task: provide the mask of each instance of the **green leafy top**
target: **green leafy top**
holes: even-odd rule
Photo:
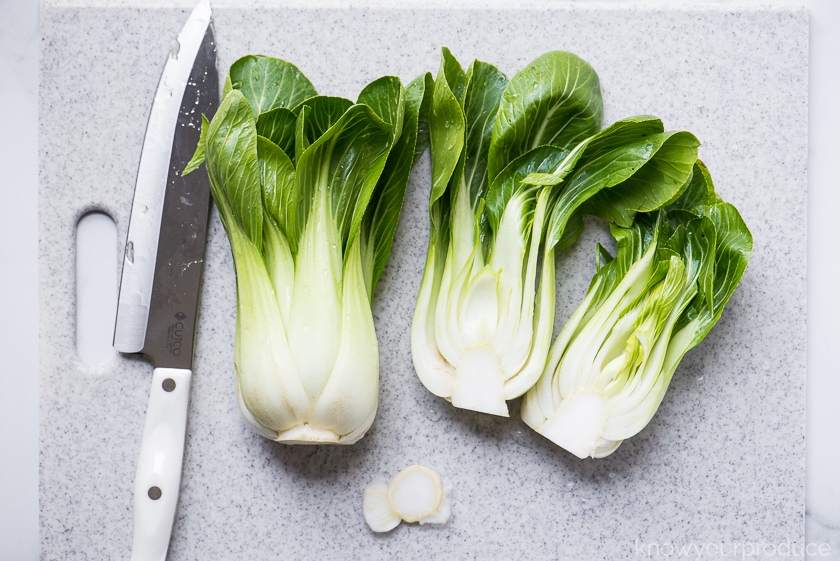
[[[494,125],[488,166],[490,178],[495,178],[507,164],[519,156],[539,146],[549,145],[564,149],[569,149],[601,129],[602,103],[599,79],[592,67],[578,56],[567,52],[555,51],[543,54],[517,73],[505,89]]]
[[[549,189],[548,217],[545,221],[547,249],[570,244],[582,230],[581,214],[594,214],[617,224],[629,225],[637,212],[648,212],[674,201],[685,190],[700,143],[688,132],[665,132],[661,120],[650,116],[631,117],[601,130],[602,106],[599,80],[591,66],[574,54],[559,51],[543,54],[509,80],[496,67],[475,60],[465,73],[448,49],[443,49],[441,66],[434,83],[429,120],[432,164],[432,185],[430,205],[434,238],[440,243],[451,237],[457,256],[462,257],[480,240],[485,254],[490,255],[503,213],[509,208],[519,213],[522,238],[530,239],[538,194]]]
[[[616,241],[616,255],[614,259],[603,249],[599,247],[599,269],[592,281],[589,291],[595,291],[589,310],[596,310],[609,296],[628,271],[652,246],[657,254],[649,267],[655,272],[647,284],[654,285],[663,279],[666,271],[672,268],[674,259],[680,260],[688,275],[688,282],[695,285],[696,289],[685,303],[674,328],[674,334],[689,326],[689,333],[683,353],[701,342],[721,316],[724,307],[742,278],[752,250],[752,235],[735,207],[725,202],[716,194],[707,169],[699,159],[692,167],[692,173],[685,190],[677,200],[655,212],[638,214],[630,226],[611,225],[611,231]],[[600,258],[606,258],[606,264],[600,265]]]
[[[427,121],[427,116],[431,100],[432,78],[430,73],[418,77],[409,84],[405,91],[405,111],[400,115],[392,112],[394,121],[401,124],[402,132],[392,148],[382,173],[373,193],[362,222],[361,231],[364,248],[365,277],[371,294],[386,265],[401,209],[411,168],[429,144]]]
[[[250,104],[255,118],[275,108],[284,108],[291,109],[303,101],[316,95],[315,88],[295,65],[278,59],[259,55],[249,55],[239,59],[232,64],[229,73],[229,78],[234,89],[240,90]]]
[[[212,193],[230,240],[245,238],[260,251],[265,243],[264,220],[270,220],[280,231],[294,256],[314,209],[322,199],[339,236],[343,253],[361,235],[365,249],[366,285],[371,296],[386,263],[411,169],[419,154],[415,148],[428,142],[424,134],[418,142],[421,109],[430,105],[430,76],[419,77],[405,93],[399,79],[385,76],[364,87],[356,103],[339,97],[319,96],[307,78],[293,64],[274,58],[250,55],[239,59],[231,67],[224,98],[212,122],[204,124],[199,145],[185,173],[206,162]]]

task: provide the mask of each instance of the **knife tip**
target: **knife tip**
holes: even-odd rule
[[[212,10],[210,4],[210,0],[198,0],[193,9],[188,19],[190,21],[201,22],[204,26],[209,25],[212,18]]]

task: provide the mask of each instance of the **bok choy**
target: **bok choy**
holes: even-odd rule
[[[549,52],[539,57],[509,80],[495,67],[477,60],[465,71],[446,48],[434,83],[429,120],[432,172],[428,253],[412,325],[412,356],[418,376],[429,391],[452,402],[453,406],[508,417],[507,401],[521,395],[534,385],[545,367],[553,329],[555,288],[554,253],[573,242],[582,231],[582,213],[595,210],[629,221],[636,212],[654,210],[678,197],[684,189],[697,155],[698,141],[687,132],[666,132],[655,117],[637,117],[620,121],[601,131],[602,103],[598,76],[586,62],[570,52]]]
[[[204,123],[200,145],[186,172],[205,162],[214,199],[231,245],[237,280],[237,317],[234,359],[238,402],[245,419],[262,435],[279,442],[352,444],[364,435],[372,423],[378,404],[378,348],[371,309],[372,298],[388,257],[411,168],[427,142],[417,133],[428,103],[427,76],[421,76],[404,89],[397,77],[383,77],[364,87],[356,102],[338,97],[319,96],[307,78],[291,63],[262,56],[248,56],[233,63],[221,105],[211,123]]]
[[[587,294],[553,343],[546,367],[537,384],[526,394],[521,411],[523,420],[535,430],[578,457],[603,457],[612,453],[623,441],[641,431],[657,411],[677,366],[687,351],[699,344],[716,323],[744,273],[752,248],[752,237],[736,208],[717,197],[707,170],[699,161],[695,166],[687,189],[678,200],[658,212],[638,214],[629,225],[611,224],[617,248],[614,259],[600,247],[600,258],[604,259],[593,279]]]

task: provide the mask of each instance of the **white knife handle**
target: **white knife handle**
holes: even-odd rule
[[[134,485],[134,532],[131,561],[165,561],[178,500],[182,467],[191,375],[191,371],[182,369],[156,368],[154,372]]]

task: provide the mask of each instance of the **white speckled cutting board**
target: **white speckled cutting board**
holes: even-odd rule
[[[702,141],[701,156],[711,170],[719,193],[738,207],[755,237],[755,250],[744,279],[712,334],[684,359],[652,424],[607,459],[580,461],[529,430],[518,418],[519,403],[512,403],[510,420],[456,410],[421,387],[410,362],[409,324],[423,266],[427,232],[428,158],[415,168],[390,262],[377,291],[374,309],[381,354],[380,410],[369,435],[353,447],[287,447],[252,434],[238,411],[233,388],[234,278],[229,248],[216,213],[211,217],[180,503],[170,549],[170,560],[353,559],[626,559],[668,552],[667,545],[724,546],[804,542],[804,469],[808,16],[804,10],[715,7],[685,10],[546,4],[529,9],[318,9],[217,7],[215,15],[221,75],[238,56],[261,52],[295,62],[322,93],[354,97],[365,83],[387,73],[408,80],[439,65],[439,47],[447,45],[465,66],[475,57],[491,62],[510,75],[547,49],[573,50],[595,66],[603,86],[606,123],[635,114],[658,114],[669,129],[689,129]],[[147,115],[165,55],[190,10],[183,7],[86,7],[62,1],[42,4],[40,225],[41,517],[42,559],[127,559],[132,531],[132,485],[152,368],[141,360],[120,356],[104,367],[90,368],[77,359],[74,342],[74,229],[77,219],[90,208],[111,213],[124,240]],[[361,514],[362,491],[371,480],[387,478],[413,462],[435,468],[452,488],[453,516],[444,527],[402,525],[386,536],[370,533]],[[584,239],[558,260],[558,325],[582,297],[594,269],[594,240],[604,238],[601,226],[590,221]]]

